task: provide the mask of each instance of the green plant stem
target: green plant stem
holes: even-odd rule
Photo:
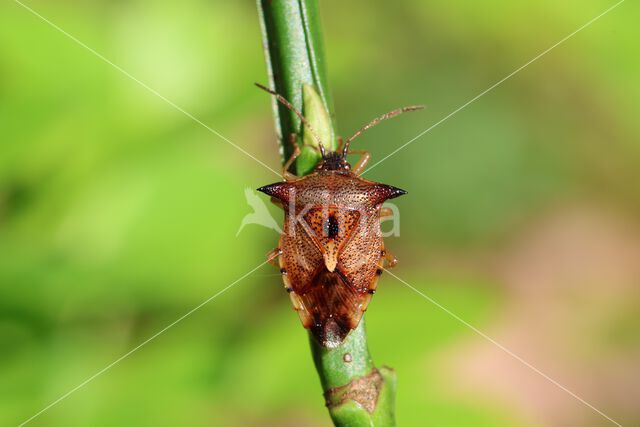
[[[336,146],[334,112],[328,88],[317,0],[257,0],[258,4],[270,86],[287,99],[300,111],[305,111],[303,89],[306,84],[314,88],[328,113],[331,141],[327,142],[334,151]],[[395,371],[386,367],[376,368],[369,353],[363,317],[357,328],[347,337],[342,345],[334,349],[323,348],[310,334],[311,350],[324,392],[326,403],[335,426],[395,426]],[[304,135],[302,124],[296,115],[274,101],[274,117],[283,163],[292,152],[288,136],[293,133],[297,135],[297,142],[302,143]],[[310,172],[318,157],[297,160],[296,170],[300,175]],[[301,164],[301,160],[314,162],[311,164]]]
[[[322,100],[330,116],[332,127],[334,122],[333,106],[328,89],[325,62],[319,23],[319,14],[316,1],[282,0],[257,0],[263,36],[263,41],[271,88],[285,97],[298,111],[303,111],[303,85],[307,84],[313,86]],[[283,164],[293,152],[287,136],[293,133],[302,136],[302,125],[300,119],[292,112],[273,100],[276,132],[280,143]]]

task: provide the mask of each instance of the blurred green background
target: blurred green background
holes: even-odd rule
[[[263,261],[278,240],[275,232],[250,224],[236,237],[242,217],[251,212],[243,192],[277,180],[273,174],[13,1],[4,1],[0,7],[0,426],[20,423]],[[396,202],[401,211],[401,234],[386,244],[401,259],[395,273],[621,424],[640,426],[640,120],[639,3],[628,1],[369,172],[366,176],[410,191]],[[304,332],[273,267],[265,266],[31,422],[32,426],[329,426]],[[612,5],[613,1],[352,1],[324,0],[321,5],[331,84],[340,132],[347,135],[378,114],[405,104],[425,103],[428,109],[383,124],[354,143],[380,159]],[[255,3],[248,1],[28,1],[28,6],[275,169],[279,164],[269,98],[251,83],[267,81]],[[398,421],[401,426],[603,426],[614,424],[487,341],[453,317],[386,274],[366,316],[374,359],[398,369]]]

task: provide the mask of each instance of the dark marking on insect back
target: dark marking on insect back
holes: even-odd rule
[[[334,215],[330,215],[327,221],[326,228],[326,232],[327,236],[331,239],[334,239],[339,233],[339,225],[337,220]]]

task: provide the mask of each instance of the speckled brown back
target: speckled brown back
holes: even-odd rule
[[[304,327],[310,329],[318,341],[327,347],[334,347],[340,344],[351,330],[355,329],[368,305],[375,288],[380,271],[383,246],[380,228],[380,207],[385,200],[405,193],[397,188],[365,180],[345,170],[335,171],[321,170],[295,181],[277,183],[259,189],[264,192],[281,200],[285,211],[285,219],[280,241],[280,267],[294,307],[299,314]]]

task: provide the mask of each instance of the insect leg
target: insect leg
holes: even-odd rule
[[[289,138],[291,143],[293,147],[293,152],[289,158],[284,165],[282,171],[282,175],[285,181],[293,181],[298,179],[298,177],[288,171],[291,166],[300,154],[300,149],[296,141],[296,134],[292,133]]]
[[[380,219],[393,216],[393,210],[390,208],[386,207],[382,207],[380,210]]]
[[[283,204],[281,200],[275,197],[271,197],[270,201],[276,206],[282,209],[284,209],[284,208]]]
[[[352,170],[354,174],[359,175],[363,171],[371,157],[370,153],[367,151],[361,150],[357,150],[355,151],[351,151],[347,154],[361,154],[361,156],[357,163],[355,165]]]
[[[267,254],[267,262],[276,267],[279,267],[278,259],[282,252],[280,248],[275,248]]]
[[[398,262],[397,258],[390,252],[383,247],[381,254],[382,264],[384,268],[389,269],[390,269],[396,266]]]

